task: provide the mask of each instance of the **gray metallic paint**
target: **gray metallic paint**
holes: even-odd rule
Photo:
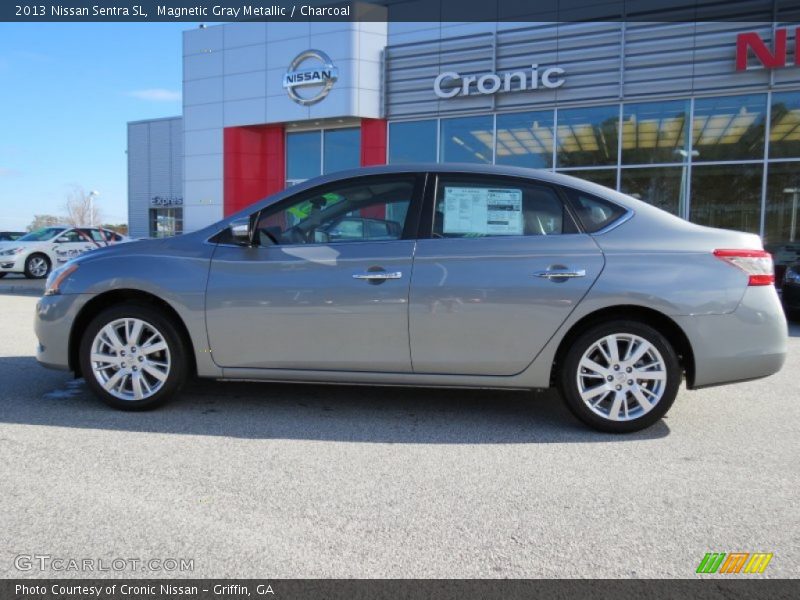
[[[786,350],[787,326],[774,287],[747,287],[746,275],[710,255],[715,248],[762,248],[757,236],[693,225],[625,195],[564,175],[516,168],[469,165],[404,165],[372,168],[328,175],[290,188],[202,230],[173,239],[130,243],[90,253],[76,260],[81,266],[66,280],[60,295],[42,298],[37,309],[36,332],[44,347],[37,354],[43,365],[66,367],[70,328],[81,307],[93,296],[118,289],[140,290],[161,297],[181,316],[191,337],[200,376],[218,378],[448,386],[537,388],[550,386],[552,365],[562,339],[577,322],[598,310],[622,305],[652,308],[673,320],[689,338],[695,354],[695,385],[710,385],[773,374],[781,367]],[[210,244],[206,241],[233,220],[316,185],[367,174],[429,171],[485,174],[532,178],[578,189],[607,198],[632,211],[631,219],[601,234],[478,240],[418,240],[413,276],[375,286],[351,279],[349,272],[378,262],[387,269],[409,270],[412,241],[383,243],[380,256],[369,257],[360,244],[252,249]],[[587,269],[587,277],[563,282],[532,278],[530,273],[556,263]],[[330,340],[360,322],[366,326],[353,337],[364,348],[343,348],[348,338]],[[279,277],[286,288],[248,285],[262,277]],[[337,246],[334,268],[319,254]],[[258,306],[278,307],[276,313],[265,318],[258,314]],[[287,344],[288,360],[271,351],[274,345]],[[218,365],[207,351],[216,345]],[[411,358],[402,343],[411,343]],[[238,273],[235,285],[227,274]],[[343,318],[330,325],[332,315]],[[241,343],[242,358],[235,355]]]

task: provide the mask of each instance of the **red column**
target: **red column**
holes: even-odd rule
[[[285,146],[284,128],[282,124],[225,128],[223,141],[224,163],[224,216],[238,211],[253,203],[285,188]]]
[[[361,141],[360,162],[361,166],[381,165],[386,164],[387,150],[387,123],[385,119],[371,119],[365,118],[361,120]]]

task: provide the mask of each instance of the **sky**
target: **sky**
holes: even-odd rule
[[[24,230],[36,214],[62,215],[67,196],[75,185],[100,192],[97,201],[106,223],[127,223],[127,197],[126,122],[181,114],[182,31],[196,27],[194,23],[0,23],[0,230]]]

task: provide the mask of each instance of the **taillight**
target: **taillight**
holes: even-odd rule
[[[738,268],[744,272],[749,276],[748,286],[761,286],[774,284],[775,278],[772,257],[768,252],[761,250],[718,249],[713,252],[714,256]]]

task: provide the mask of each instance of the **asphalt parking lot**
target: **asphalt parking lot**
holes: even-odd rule
[[[355,577],[611,577],[691,577],[706,552],[773,552],[765,577],[800,577],[800,521],[797,517],[797,492],[800,487],[800,326],[791,327],[790,357],[783,371],[770,379],[680,394],[667,419],[646,431],[624,437],[593,433],[575,422],[553,393],[428,390],[205,382],[192,384],[180,399],[155,412],[128,414],[106,408],[68,374],[41,369],[34,360],[33,296],[5,294],[0,280],[0,576]],[[193,572],[91,572],[17,571],[14,557],[32,554],[81,559],[194,559]]]

